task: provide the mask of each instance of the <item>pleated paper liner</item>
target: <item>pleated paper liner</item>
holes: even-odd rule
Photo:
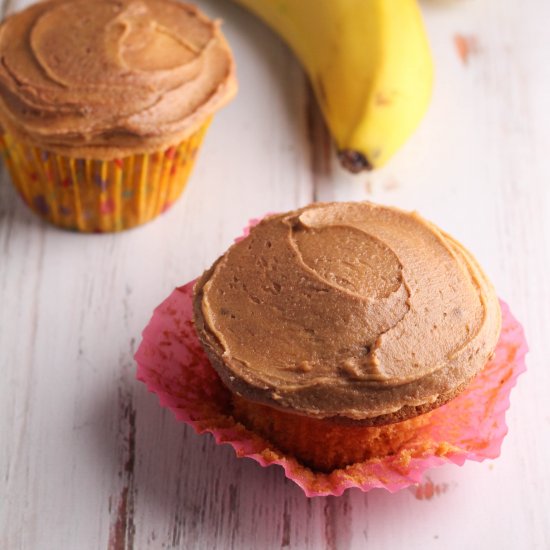
[[[300,486],[307,496],[341,495],[347,488],[356,487],[364,491],[383,487],[392,493],[419,482],[426,470],[447,463],[461,465],[467,460],[479,461],[498,457],[503,439],[507,432],[505,413],[509,406],[509,396],[518,376],[525,370],[524,359],[527,349],[523,328],[502,301],[502,332],[493,358],[467,389],[452,401],[430,413],[430,423],[420,427],[413,438],[407,442],[393,455],[365,461],[327,473],[315,472],[301,464],[292,456],[281,452],[266,440],[239,424],[231,415],[230,395],[209,362],[197,338],[192,320],[192,299],[193,281],[175,290],[155,311],[143,334],[143,338],[135,357],[138,364],[137,376],[159,399],[161,406],[169,408],[177,419],[191,425],[199,433],[210,432],[217,442],[231,444],[238,457],[250,457],[263,466],[275,464],[283,467],[286,476]]]
[[[131,228],[146,223],[168,209],[180,196],[187,182],[198,150],[210,121],[209,119],[198,131],[178,145],[160,152],[134,155],[109,161],[73,158],[45,151],[39,148],[25,145],[6,133],[0,137],[0,147],[14,184],[25,202],[33,211],[48,222],[65,229],[83,232],[113,232]]]

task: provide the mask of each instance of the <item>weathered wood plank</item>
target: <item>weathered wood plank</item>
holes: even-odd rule
[[[339,170],[301,70],[286,47],[255,19],[224,0],[198,1],[210,14],[224,18],[227,35],[236,53],[241,87],[238,99],[215,118],[188,189],[172,210],[152,224],[121,235],[75,235],[45,226],[28,212],[9,185],[4,169],[0,181],[0,408],[0,547],[13,549],[304,548],[462,548],[466,545],[487,548],[549,548],[550,526],[545,513],[550,505],[550,481],[546,473],[550,443],[540,432],[549,428],[550,413],[546,392],[550,382],[544,351],[550,320],[550,291],[546,281],[550,265],[550,172],[546,158],[550,140],[548,97],[550,62],[546,41],[550,4],[538,0],[527,16],[522,2],[422,2],[438,68],[432,108],[419,130],[388,167],[376,173],[352,177]],[[195,277],[227,247],[249,218],[306,204],[312,200],[366,199],[418,210],[471,247],[527,330],[530,344],[529,371],[513,394],[509,434],[497,462],[436,469],[419,487],[397,493],[348,491],[343,497],[308,500],[277,468],[262,469],[250,460],[236,460],[232,451],[176,422],[136,380],[133,353],[152,310],[174,287]],[[29,2],[3,1],[2,8],[8,12]]]

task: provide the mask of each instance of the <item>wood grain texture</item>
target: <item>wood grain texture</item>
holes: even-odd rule
[[[16,195],[2,166],[0,185],[0,405],[0,549],[267,549],[454,548],[550,549],[549,403],[550,371],[545,347],[550,329],[550,170],[547,157],[550,146],[550,54],[547,35],[550,3],[534,0],[527,14],[522,0],[471,2],[422,1],[438,72],[431,110],[415,135],[383,171],[351,177],[338,167],[303,73],[284,44],[257,20],[225,0],[196,1],[210,14],[224,19],[226,34],[237,55],[240,96],[215,118],[185,196],[168,213],[147,226],[119,235],[79,235],[59,231],[36,220]],[[435,469],[420,486],[398,493],[349,491],[341,497],[309,499],[275,467],[263,469],[250,460],[236,460],[233,451],[175,421],[135,379],[134,350],[153,309],[174,287],[195,277],[225,249],[250,218],[303,205],[313,200],[367,199],[420,211],[462,241],[477,256],[526,329],[530,347],[527,372],[512,395],[512,407],[507,416],[510,432],[496,462]],[[1,4],[10,11],[26,4],[16,0]]]

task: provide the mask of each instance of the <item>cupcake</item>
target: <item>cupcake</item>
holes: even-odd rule
[[[501,328],[501,309],[493,287],[471,254],[451,237],[416,214],[366,203],[314,204],[296,211],[264,218],[244,239],[236,243],[199,278],[193,291],[194,322],[199,341],[229,394],[231,415],[252,432],[267,440],[273,448],[315,471],[330,472],[358,462],[381,459],[398,452],[431,419],[436,410],[463,392],[485,367],[495,351]]]
[[[6,19],[0,27],[0,146],[14,183],[26,203],[43,218],[61,227],[86,232],[119,231],[147,222],[168,208],[182,192],[205,131],[214,113],[232,98],[236,90],[234,62],[218,23],[210,20],[194,7],[175,0],[45,0]]]

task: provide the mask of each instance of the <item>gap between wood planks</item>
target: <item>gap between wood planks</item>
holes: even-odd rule
[[[4,1],[0,2],[0,7],[1,19],[3,19],[8,15],[12,13],[17,8],[15,8],[13,0],[2,0]]]
[[[312,183],[312,202],[317,202],[319,199],[319,190],[322,181],[330,177],[332,173],[332,164],[334,161],[334,147],[332,139],[321,112],[312,87],[306,76],[304,79],[306,89],[305,92],[306,103],[305,108],[306,120],[307,138],[310,154],[310,159]]]
[[[119,387],[119,435],[122,447],[119,457],[120,462],[118,476],[123,485],[118,495],[109,497],[109,511],[111,518],[111,526],[108,544],[108,550],[132,550],[134,546],[134,541],[136,529],[134,519],[136,490],[134,480],[136,445],[136,411],[133,400],[132,389]]]

